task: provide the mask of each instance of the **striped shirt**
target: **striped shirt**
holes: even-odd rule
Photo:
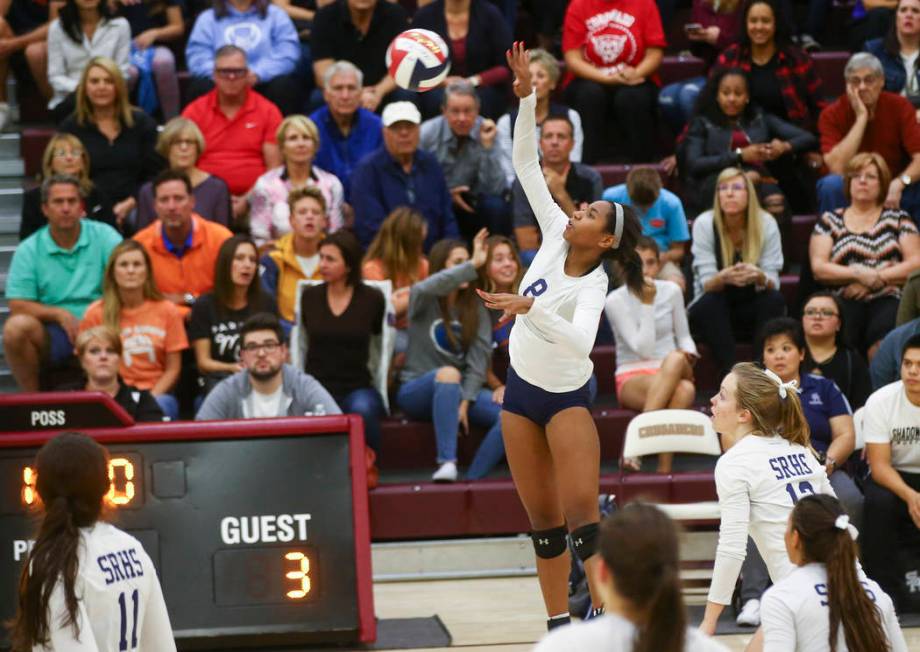
[[[846,226],[842,209],[832,212],[824,212],[815,225],[813,234],[830,236],[833,242],[830,257],[830,263],[846,266],[860,265],[879,270],[903,262],[903,257],[899,238],[903,235],[919,233],[909,213],[903,211],[890,209],[883,209],[875,225],[863,232],[857,233],[850,231]],[[901,291],[899,287],[892,285],[887,285],[867,297],[866,301],[885,296],[899,296]]]

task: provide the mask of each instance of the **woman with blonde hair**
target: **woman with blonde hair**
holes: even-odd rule
[[[292,190],[308,186],[315,186],[321,190],[326,201],[329,232],[334,232],[343,226],[343,185],[334,174],[316,167],[313,162],[320,145],[319,131],[314,122],[304,115],[291,115],[284,119],[277,129],[276,138],[282,157],[282,165],[266,172],[258,178],[250,194],[250,227],[253,238],[260,246],[272,242],[291,231],[287,198]]]
[[[101,392],[109,395],[137,422],[158,422],[164,420],[164,414],[158,403],[149,391],[138,388],[124,382],[118,374],[123,350],[117,331],[106,325],[99,325],[82,331],[77,337],[75,343],[75,350],[86,379],[85,383],[78,388],[82,390]]]
[[[715,478],[721,514],[720,531],[712,581],[701,629],[704,633],[713,634],[720,614],[730,602],[746,553],[748,535],[752,538],[767,567],[771,579],[775,583],[790,574],[794,567],[787,556],[784,541],[785,524],[796,502],[806,494],[834,494],[824,468],[816,458],[810,444],[810,431],[796,390],[797,382],[783,382],[779,376],[752,363],[739,363],[725,377],[718,392],[711,400],[713,428],[720,434],[725,452],[716,464]]]
[[[844,171],[844,193],[849,204],[846,208],[825,212],[816,223],[809,246],[810,261],[815,279],[822,284],[834,287],[842,305],[844,335],[849,345],[866,354],[870,362],[883,337],[894,328],[902,286],[910,273],[920,268],[920,235],[910,215],[902,210],[885,208],[887,191],[892,176],[884,159],[877,153],[859,153],[848,162]]]
[[[384,221],[368,248],[362,266],[362,277],[367,280],[390,280],[393,288],[392,302],[397,316],[397,335],[396,352],[405,351],[408,345],[406,338],[407,321],[406,316],[409,304],[409,293],[412,285],[428,276],[429,266],[428,259],[424,256],[423,248],[427,233],[426,223],[420,213],[408,206],[400,206],[392,211]]]
[[[181,171],[188,175],[192,185],[195,202],[195,212],[202,217],[226,226],[230,226],[231,207],[229,190],[224,180],[197,167],[197,163],[205,149],[206,143],[203,134],[195,122],[183,117],[176,117],[167,122],[158,136],[156,148],[157,153],[167,161],[169,168]],[[138,196],[137,219],[137,228],[141,229],[156,220],[152,182],[147,182],[140,189]]]
[[[113,211],[119,226],[124,230],[126,221],[136,208],[136,195],[141,185],[153,177],[163,165],[154,148],[157,136],[156,123],[145,112],[130,105],[127,86],[118,65],[111,59],[104,57],[93,57],[86,65],[76,91],[76,110],[60,124],[61,131],[73,134],[79,139],[88,153],[91,166],[89,172],[91,180],[109,193],[114,204]]]
[[[783,265],[783,257],[780,233],[775,219],[760,207],[752,182],[740,169],[732,167],[722,171],[717,178],[713,208],[697,217],[693,224],[692,245],[694,281],[694,298],[689,307],[690,326],[695,338],[706,342],[716,359],[721,373],[727,373],[735,360],[735,344],[737,336],[750,340],[759,325],[774,317],[782,316],[786,308],[784,299],[779,290],[779,273]]]
[[[107,263],[103,281],[103,297],[89,306],[80,325],[81,331],[104,323],[119,333],[124,351],[119,372],[126,382],[140,389],[149,390],[160,405],[166,415],[173,419],[178,419],[178,401],[171,392],[181,373],[181,351],[189,347],[182,316],[175,304],[162,298],[154,281],[150,259],[143,245],[133,240],[125,240],[114,248]]]
[[[106,193],[94,185],[89,177],[90,163],[88,154],[79,139],[70,134],[58,133],[52,136],[45,148],[42,160],[42,170],[38,177],[39,182],[56,174],[70,175],[78,179],[87,218],[106,223],[114,227],[116,223],[111,203]],[[21,242],[47,224],[47,219],[41,209],[41,190],[40,185],[23,193],[19,238]]]

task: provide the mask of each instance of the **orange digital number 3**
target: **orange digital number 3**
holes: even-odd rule
[[[311,580],[309,575],[310,569],[310,560],[301,552],[289,552],[285,554],[285,559],[297,563],[297,569],[288,571],[285,576],[288,579],[299,583],[299,588],[293,589],[286,593],[287,597],[293,599],[302,599],[308,595],[311,590]]]

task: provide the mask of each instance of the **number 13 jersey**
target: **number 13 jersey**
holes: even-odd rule
[[[750,434],[744,437],[722,455],[716,465],[715,478],[721,514],[720,531],[709,601],[725,605],[730,604],[733,590],[746,554],[746,537],[750,534],[763,558],[774,583],[787,576],[795,568],[788,558],[784,539],[788,518],[796,501],[804,495],[818,493],[834,495],[824,469],[809,449],[776,435],[768,437]]]
[[[107,523],[97,522],[94,526],[80,529],[77,572],[75,591],[78,601],[76,619],[79,630],[79,637],[71,625],[64,625],[67,613],[63,583],[60,579],[52,591],[48,607],[50,646],[35,649],[62,652],[175,652],[176,648],[165,603],[155,567],[139,541],[132,536]]]

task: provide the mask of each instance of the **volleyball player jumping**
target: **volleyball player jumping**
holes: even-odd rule
[[[542,232],[542,245],[521,284],[521,295],[479,292],[488,308],[503,311],[506,318],[517,315],[510,337],[510,365],[503,404],[502,428],[507,458],[518,493],[531,523],[539,580],[551,628],[569,622],[567,581],[570,567],[566,536],[570,531],[576,553],[587,565],[593,605],[600,605],[593,569],[599,517],[598,503],[600,452],[596,427],[591,414],[588,384],[593,368],[590,357],[609,285],[602,259],[618,261],[630,288],[639,294],[645,282],[635,245],[642,229],[631,208],[607,201],[597,201],[568,217],[554,201],[544,179],[536,148],[535,95],[532,89],[527,50],[516,42],[506,56],[515,75],[514,90],[521,102],[513,138],[513,164]]]

